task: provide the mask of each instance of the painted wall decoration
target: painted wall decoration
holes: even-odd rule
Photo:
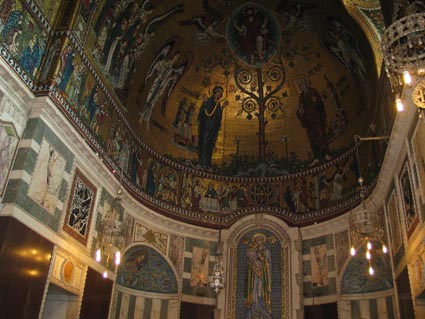
[[[399,250],[402,245],[402,234],[400,224],[401,226],[400,212],[398,208],[396,192],[393,190],[386,206],[386,210],[388,218],[390,229],[390,234],[391,234],[390,238],[392,241],[392,251],[395,256]]]
[[[392,271],[389,256],[382,252],[382,244],[372,240],[372,255],[373,257],[371,263],[375,271],[374,276],[370,276],[368,272],[369,265],[367,260],[365,257],[366,247],[366,243],[359,248],[356,256],[352,257],[346,267],[341,279],[341,294],[357,294],[380,291],[387,290],[393,288]]]
[[[63,228],[66,233],[84,245],[87,243],[93,211],[96,199],[97,189],[78,169],[76,169],[68,202],[68,205]]]
[[[249,232],[243,236],[237,245],[237,253],[235,286],[235,318],[282,318],[282,300],[283,282],[281,244],[273,233],[264,229],[257,229]]]
[[[125,253],[123,257],[123,260],[118,269],[117,276],[117,284],[132,289],[148,292],[168,294],[172,294],[177,293],[177,282],[175,274],[163,255],[148,246],[141,245],[137,245],[129,248]]]
[[[58,198],[62,183],[62,178],[64,173],[66,162],[62,154],[57,151],[54,146],[43,139],[41,143],[36,165],[31,180],[28,191],[28,196],[50,213],[53,214],[58,207]]]
[[[17,148],[19,141],[19,136],[18,136],[13,123],[8,122],[0,121],[0,196],[2,196],[6,187],[6,183],[8,178],[11,167],[15,157]]]
[[[404,215],[405,226],[408,234],[409,236],[413,231],[418,221],[418,214],[414,194],[412,188],[410,171],[407,162],[406,162],[402,170],[399,178],[400,188],[402,207]]]
[[[135,221],[134,226],[134,243],[140,242],[144,242],[149,244],[153,246],[158,249],[161,253],[165,255],[167,249],[168,235],[158,231],[153,230],[145,226],[140,221]]]

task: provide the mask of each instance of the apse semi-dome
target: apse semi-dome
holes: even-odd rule
[[[359,199],[356,189],[359,170],[353,136],[374,134],[381,129],[375,103],[378,77],[375,62],[376,55],[359,25],[355,23],[340,1],[177,1],[146,0],[142,1],[109,1],[92,4],[83,2],[76,7],[74,28],[71,32],[59,31],[45,40],[42,47],[46,53],[35,68],[29,69],[23,56],[15,54],[12,42],[7,53],[20,62],[29,82],[38,94],[49,94],[96,152],[116,174],[132,195],[146,205],[162,213],[188,222],[216,227],[230,224],[246,214],[266,212],[276,215],[292,224],[305,224],[342,213],[357,203]],[[382,158],[383,147],[375,147],[365,160],[373,164],[364,166],[372,180]],[[27,41],[34,47],[41,44],[34,38]]]

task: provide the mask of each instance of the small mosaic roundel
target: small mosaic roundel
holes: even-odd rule
[[[71,260],[67,260],[63,263],[62,268],[62,277],[64,282],[68,284],[70,284],[72,281],[74,275],[74,271],[75,267],[73,262]]]
[[[246,3],[236,9],[229,18],[226,27],[226,36],[228,44],[236,56],[248,65],[259,67],[268,62],[275,54],[280,45],[280,27],[273,15],[260,5],[253,3]]]

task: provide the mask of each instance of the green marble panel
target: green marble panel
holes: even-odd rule
[[[22,148],[18,150],[14,164],[13,169],[14,170],[23,170],[27,172],[28,174],[32,175],[37,159],[38,154],[33,150],[30,148]]]

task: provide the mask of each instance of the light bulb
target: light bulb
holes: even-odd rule
[[[403,70],[403,79],[405,84],[409,86],[411,85],[412,81],[411,75],[410,75],[409,71],[405,70],[404,72]]]
[[[387,247],[386,247],[384,244],[382,248],[383,252],[384,253],[386,254],[388,251]]]
[[[372,275],[374,274],[374,270],[371,265],[369,268],[369,274]]]
[[[396,107],[398,112],[402,112],[404,110],[404,106],[400,98],[397,98],[396,101]]]
[[[118,265],[120,264],[121,259],[121,255],[119,251],[118,250],[115,254],[115,264]]]
[[[100,249],[97,249],[95,254],[95,258],[96,262],[100,262],[101,260],[101,253]]]
[[[369,251],[369,249],[366,253],[366,257],[369,261],[371,259],[371,255]]]
[[[108,276],[107,270],[106,269],[103,273],[103,278],[107,278]]]
[[[372,249],[372,245],[370,241],[367,243],[367,249],[370,250]]]
[[[350,250],[351,255],[354,256],[355,256],[356,252],[355,248],[352,246]]]

